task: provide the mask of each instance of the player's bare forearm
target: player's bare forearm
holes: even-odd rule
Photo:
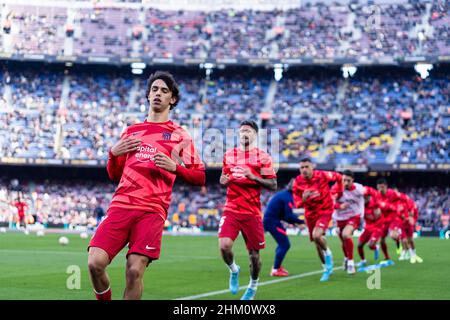
[[[275,179],[265,179],[255,176],[254,176],[252,180],[253,180],[265,188],[273,191],[277,190],[277,180]]]

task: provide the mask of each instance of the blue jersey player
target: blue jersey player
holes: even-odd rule
[[[278,244],[276,251],[274,264],[270,275],[279,277],[288,276],[288,271],[283,268],[281,264],[286,254],[290,247],[290,242],[287,235],[286,230],[281,221],[284,221],[290,224],[302,224],[305,222],[297,217],[293,212],[294,204],[292,192],[293,179],[292,179],[285,190],[277,192],[270,200],[265,211],[263,223],[264,223],[264,229],[270,233]]]

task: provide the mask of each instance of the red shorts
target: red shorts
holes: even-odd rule
[[[364,228],[363,232],[360,236],[358,240],[359,244],[364,244],[370,241],[375,243],[379,241],[382,235],[382,231],[383,231],[382,227],[376,227],[368,227]]]
[[[337,222],[337,226],[339,230],[339,232],[342,232],[344,228],[348,225],[354,226],[353,227],[354,229],[358,229],[360,225],[361,217],[359,216],[355,216],[345,220],[338,220]]]
[[[394,219],[386,221],[385,221],[382,232],[382,238],[383,238],[387,237],[390,231],[397,231],[401,236],[402,232],[402,220],[398,219],[399,218],[394,218]]]
[[[403,220],[402,229],[402,233],[401,235],[402,239],[405,238],[412,238],[413,236],[415,225],[411,225],[408,220],[407,218],[404,222]]]
[[[260,250],[265,248],[265,241],[263,224],[262,219],[259,215],[247,214],[237,214],[225,211],[222,216],[219,225],[218,237],[223,238],[227,237],[235,241],[235,240],[241,231],[246,244],[247,250]]]
[[[161,242],[164,225],[164,219],[158,214],[151,213],[138,210],[130,210],[113,207],[108,210],[107,214],[97,229],[89,244],[88,251],[90,247],[98,247],[106,251],[111,261],[128,243],[128,248],[127,257],[134,253],[146,256],[151,260],[159,259],[160,253]]]
[[[313,233],[314,228],[318,227],[324,230],[328,230],[329,224],[332,218],[332,211],[331,213],[309,216],[305,216],[305,221],[308,228],[309,233],[310,241],[313,241],[312,233]]]

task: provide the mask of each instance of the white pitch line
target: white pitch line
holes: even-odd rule
[[[294,279],[302,278],[314,275],[323,273],[323,270],[317,270],[319,271],[314,271],[306,273],[290,276],[283,278],[262,282],[258,284],[258,287],[282,282],[287,281]],[[184,297],[173,299],[176,300],[192,300],[207,297],[221,294],[228,293],[230,292],[228,288],[223,290],[215,291],[201,294]],[[239,290],[246,289],[248,285],[244,285],[239,287]],[[343,269],[342,265],[341,267],[337,267],[332,270],[338,270]]]

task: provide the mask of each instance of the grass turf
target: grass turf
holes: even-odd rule
[[[450,299],[450,276],[448,269],[450,258],[449,241],[435,238],[416,238],[417,253],[425,260],[422,264],[411,264],[407,261],[397,261],[392,240],[388,240],[391,255],[394,257],[395,265],[381,269],[381,289],[368,289],[367,282],[371,274],[361,273],[351,276],[340,270],[335,271],[328,283],[319,283],[320,273],[262,286],[258,288],[256,299],[427,299]],[[53,233],[38,238],[35,233],[8,233],[0,235],[0,299],[94,299],[87,269],[87,254],[86,249],[89,239],[82,239],[77,235],[66,235],[70,240],[69,246],[62,246],[58,244],[59,235]],[[152,263],[145,274],[145,284],[143,299],[173,299],[226,289],[228,285],[228,270],[222,261],[218,249],[217,238],[210,236],[164,236],[160,260]],[[283,265],[289,271],[291,276],[321,270],[315,249],[305,236],[290,237],[292,245]],[[125,284],[125,258],[126,248],[115,259],[108,268],[114,299],[121,299]],[[276,245],[270,235],[266,234],[267,248],[261,251],[262,259],[262,271],[260,277],[260,282],[278,279],[269,276]],[[236,263],[241,266],[240,285],[246,285],[249,279],[248,258],[241,235],[237,240],[234,247]],[[70,275],[66,271],[70,265],[79,266],[81,271],[81,289],[67,290],[66,282]],[[343,257],[339,239],[330,236],[328,240],[334,255],[335,266],[341,266]],[[243,293],[241,289],[236,296],[228,293],[206,297],[202,299],[239,299]],[[366,247],[366,255],[370,263],[372,252]]]

